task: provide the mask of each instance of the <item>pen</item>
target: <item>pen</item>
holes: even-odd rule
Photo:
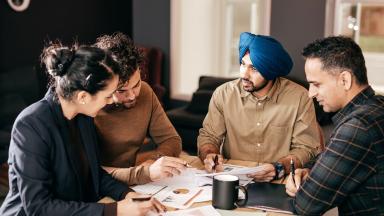
[[[290,164],[290,169],[293,181],[293,182],[296,188],[296,184],[294,176],[295,174],[295,168],[293,159],[291,157]]]
[[[216,172],[216,167],[218,164],[218,154],[216,154],[214,158],[214,164],[212,168],[213,171]]]
[[[148,201],[153,197],[151,196],[144,196],[142,197],[134,197],[133,196],[132,201]]]

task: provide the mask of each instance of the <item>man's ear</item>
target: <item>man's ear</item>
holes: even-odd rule
[[[352,73],[349,71],[342,71],[339,76],[339,83],[343,86],[344,90],[350,90],[352,86],[353,78]]]
[[[83,105],[87,104],[89,102],[90,98],[90,94],[88,92],[84,91],[78,91],[76,97],[76,103]]]

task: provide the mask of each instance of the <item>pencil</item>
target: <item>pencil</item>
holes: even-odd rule
[[[187,201],[182,205],[187,206],[190,202],[194,200],[194,198],[196,198],[203,190],[204,189],[200,189],[198,192]]]

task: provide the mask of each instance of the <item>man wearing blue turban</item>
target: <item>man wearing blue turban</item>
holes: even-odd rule
[[[292,59],[282,45],[275,38],[245,32],[240,35],[239,50],[240,78],[226,83],[216,89],[211,99],[208,113],[203,123],[203,127],[200,131],[198,139],[198,148],[199,156],[203,160],[207,171],[222,171],[223,158],[252,161],[263,163],[261,172],[248,174],[257,181],[269,181],[280,178],[289,171],[291,159],[297,167],[301,167],[318,153],[318,148],[322,139],[319,127],[317,123],[312,99],[307,97],[308,91],[303,87],[289,80],[281,77],[286,75],[291,71],[293,64]],[[218,158],[215,167],[214,158]],[[222,147],[222,154],[219,153]]]

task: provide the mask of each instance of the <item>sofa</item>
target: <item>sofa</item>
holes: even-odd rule
[[[202,123],[207,113],[210,100],[213,92],[217,87],[226,82],[236,79],[237,78],[227,78],[207,76],[201,76],[199,79],[199,85],[197,90],[193,93],[191,101],[187,105],[167,111],[167,115],[181,137],[183,150],[192,155],[197,155],[197,138],[199,133],[199,129],[202,127]],[[333,128],[331,121],[332,114],[325,113],[316,101],[314,100],[316,115],[318,121],[322,129],[324,141],[327,141]],[[292,79],[291,80],[304,86],[305,84]]]
[[[182,146],[183,150],[192,155],[196,155],[197,151],[197,137],[199,133],[199,129],[202,127],[202,123],[208,111],[209,104],[213,91],[219,86],[224,83],[236,79],[234,78],[227,78],[207,76],[201,76],[199,79],[198,89],[193,93],[191,101],[187,105],[167,111],[167,115],[181,137],[182,141]]]

